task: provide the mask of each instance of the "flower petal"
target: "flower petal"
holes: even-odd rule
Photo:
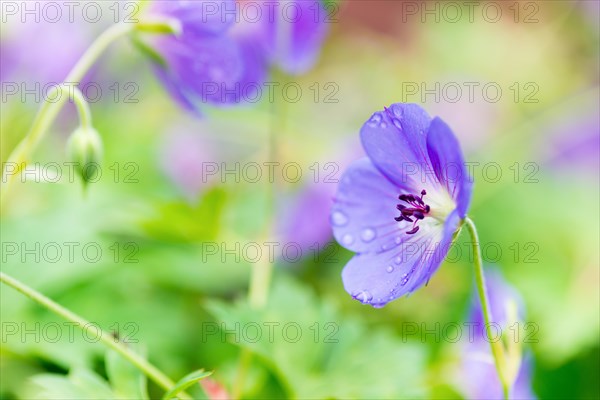
[[[195,36],[184,35],[178,38],[168,37],[158,41],[157,46],[165,60],[167,64],[169,80],[165,81],[170,91],[175,94],[177,99],[184,104],[189,103],[209,103],[220,105],[252,101],[260,96],[260,85],[264,80],[266,72],[264,61],[259,52],[255,51],[252,44],[242,38],[235,38],[227,36],[216,37],[208,36],[198,41]]]
[[[219,34],[225,31],[234,23],[236,14],[236,5],[235,0],[221,0],[217,1],[207,0],[180,0],[176,1],[170,0],[156,0],[152,2],[148,11],[151,14],[158,14],[168,16],[177,19],[181,24],[184,35],[193,35],[202,36],[208,34]]]
[[[265,45],[271,59],[284,71],[293,75],[298,75],[307,72],[316,62],[328,30],[328,25],[326,21],[328,17],[324,4],[320,2],[300,1],[295,0],[284,3],[274,3],[274,18],[266,22]]]
[[[154,71],[159,79],[163,84],[165,88],[177,103],[186,110],[199,117],[202,115],[191,99],[189,94],[182,85],[178,84],[177,78],[161,65],[155,64],[154,67]]]
[[[433,176],[426,146],[426,134],[432,118],[419,106],[415,104],[409,104],[395,103],[383,111],[377,112],[364,124],[361,130],[361,138],[364,149],[375,165],[383,174],[399,186],[405,188],[409,191],[419,191],[423,188],[432,188]]]
[[[458,141],[451,130],[445,122],[437,117],[432,121],[427,134],[427,151],[438,182],[450,195],[455,200],[460,218],[464,218],[468,209],[472,192],[472,181],[467,172],[463,156]]]
[[[397,246],[407,236],[401,228],[409,224],[405,222],[398,223],[393,219],[401,213],[395,208],[398,203],[398,188],[377,170],[368,158],[363,158],[352,163],[341,178],[335,198],[331,214],[331,222],[336,240],[343,246],[350,250],[357,252],[379,251]]]
[[[309,254],[314,251],[315,245],[322,249],[331,239],[332,234],[328,216],[330,211],[332,195],[330,188],[324,184],[307,184],[301,191],[286,201],[284,206],[279,211],[277,221],[277,231],[284,244],[292,244],[300,246],[302,250],[302,254]],[[306,217],[310,214],[310,218]]]
[[[379,253],[366,253],[355,255],[345,267],[342,273],[342,278],[346,291],[362,303],[369,304],[375,307],[381,307],[391,301],[415,290],[427,282],[440,265],[448,251],[454,233],[458,225],[458,219],[456,213],[452,213],[446,224],[428,225],[423,227],[407,241],[391,250]]]

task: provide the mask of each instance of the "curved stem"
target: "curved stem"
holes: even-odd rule
[[[75,85],[79,84],[87,72],[105,50],[117,39],[130,33],[135,30],[167,34],[179,32],[180,28],[177,23],[170,19],[140,22],[136,24],[124,23],[115,24],[102,33],[85,52],[66,77],[62,84],[58,86],[63,91],[65,87],[73,88],[73,96],[61,96],[55,101],[51,101],[53,92],[49,92],[40,108],[28,133],[9,155],[8,160],[3,168],[2,179],[2,190],[0,194],[0,199],[4,198],[7,194],[10,186],[14,179],[27,164],[33,150],[57,116],[68,97],[72,97],[79,109],[80,119],[83,113],[86,122],[91,122],[89,108],[81,109],[82,103],[78,101],[77,89]],[[6,168],[7,166],[16,167],[9,172]]]
[[[90,322],[79,316],[30,287],[0,271],[0,281],[13,288],[52,312],[68,321],[75,323],[77,327],[93,335],[98,335],[98,331],[96,326],[92,327]],[[175,384],[172,380],[156,367],[130,349],[122,343],[118,341],[110,334],[102,330],[100,333],[100,341],[118,353],[142,371],[149,378],[166,391],[170,390]],[[180,398],[189,398],[187,395],[180,393]]]
[[[469,217],[465,217],[465,222],[470,235],[472,239],[472,245],[474,261],[476,284],[481,304],[487,336],[489,338],[493,337],[490,322],[492,319],[491,310],[488,298],[483,269],[483,265],[481,251],[477,231],[474,223]],[[504,350],[501,341],[490,341],[490,345],[499,379],[501,383],[505,400],[509,398],[509,384],[505,372],[505,366],[506,364]]]
[[[92,128],[92,118],[91,111],[87,102],[85,98],[81,92],[78,88],[73,88],[73,92],[70,97],[76,106],[77,107],[80,125],[85,128]],[[60,85],[61,91],[65,92],[64,91],[64,87]]]

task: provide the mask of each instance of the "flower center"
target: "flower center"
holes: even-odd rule
[[[403,204],[399,204],[395,207],[401,212],[400,216],[394,218],[397,222],[404,221],[413,222],[412,229],[406,232],[406,234],[414,234],[419,230],[418,221],[424,219],[426,214],[430,213],[430,206],[424,203],[423,198],[426,194],[426,190],[423,189],[420,196],[412,194],[400,194],[399,199],[408,204],[410,207]]]

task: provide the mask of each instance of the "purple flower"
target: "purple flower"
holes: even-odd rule
[[[209,181],[206,175],[205,166],[207,162],[215,164],[219,161],[215,159],[215,155],[218,154],[212,143],[203,135],[189,127],[176,126],[170,129],[163,142],[160,149],[161,150],[160,159],[163,172],[188,199],[193,202],[197,201],[198,197],[202,190],[214,184],[213,180]]]
[[[327,31],[327,13],[322,1],[253,2],[245,7],[244,2],[231,0],[196,0],[192,1],[160,1],[152,4],[149,11],[151,15],[173,18],[181,23],[182,33],[177,36],[163,36],[155,39],[146,49],[155,63],[157,75],[174,98],[187,109],[197,112],[199,104],[208,103],[215,105],[224,105],[258,101],[266,89],[261,86],[267,77],[269,66],[276,65],[288,74],[300,74],[311,68],[316,60]]]
[[[154,3],[150,10],[151,14],[174,18],[181,23],[181,34],[176,36],[162,36],[153,41],[151,46],[156,53],[154,56],[157,75],[176,100],[187,109],[198,112],[198,105],[202,103],[221,105],[236,103],[256,97],[256,93],[266,76],[266,60],[259,47],[243,29],[232,29],[236,8],[234,0],[216,1],[162,1]],[[213,7],[219,7],[213,12],[206,12]]]
[[[269,60],[286,73],[294,75],[303,74],[313,67],[319,55],[321,47],[328,31],[328,13],[323,1],[319,0],[309,1],[290,0],[285,2],[265,2],[266,9],[263,14],[265,18],[264,33],[264,44]]]
[[[357,301],[379,307],[424,285],[440,265],[469,206],[472,189],[472,183],[467,174],[459,144],[449,127],[439,118],[432,119],[419,105],[397,103],[373,115],[361,128],[361,140],[368,157],[354,162],[341,178],[331,215],[334,236],[341,245],[357,253],[344,268],[342,277],[345,288]]]
[[[297,194],[282,204],[278,213],[277,231],[284,245],[298,248],[304,256],[313,255],[318,251],[323,250],[325,246],[331,239],[331,232],[328,217],[332,195],[331,191],[327,184],[319,183],[307,183]],[[307,219],[307,215],[312,216]],[[291,255],[289,258],[294,259]]]
[[[503,399],[502,388],[496,370],[488,339],[486,335],[482,311],[477,294],[474,294],[469,320],[473,325],[475,332],[472,340],[464,345],[462,359],[462,366],[460,370],[460,388],[469,399]],[[518,292],[506,282],[498,271],[493,270],[486,275],[486,286],[489,298],[492,318],[490,323],[494,326],[493,330],[508,335],[508,341],[514,341],[514,329],[510,328],[516,322],[511,320],[507,312],[510,302],[516,304],[518,321],[523,321],[524,306]],[[511,388],[509,394],[511,399],[535,399],[536,397],[531,388],[531,376],[532,360],[530,355],[526,355],[522,361],[515,382]]]

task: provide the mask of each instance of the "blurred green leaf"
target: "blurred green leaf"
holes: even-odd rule
[[[163,397],[164,400],[170,399],[174,397],[179,393],[184,390],[196,383],[202,379],[211,376],[212,372],[201,369],[188,374],[177,382],[174,387],[167,392]]]
[[[116,395],[121,399],[128,399],[137,400],[148,399],[147,386],[147,381],[146,377],[141,371],[115,351],[109,350],[106,354],[106,371],[110,382]]]
[[[217,235],[220,224],[220,219],[226,197],[226,192],[218,187],[206,192],[197,205],[192,205],[183,201],[172,202],[164,204],[158,206],[157,215],[155,218],[142,222],[142,227],[150,237],[161,240],[171,242],[197,242],[214,239]]]
[[[356,319],[340,315],[330,302],[319,300],[315,294],[300,285],[280,276],[274,283],[268,307],[261,312],[252,309],[242,300],[233,305],[217,301],[209,302],[208,308],[229,333],[224,336],[241,347],[248,348],[263,359],[271,368],[288,391],[288,396],[302,398],[426,398],[424,384],[425,356],[424,347],[402,342],[387,330],[369,327]]]
[[[21,397],[25,399],[50,400],[95,400],[102,399],[104,400],[117,399],[110,387],[102,378],[93,372],[85,369],[76,369],[66,376],[54,374],[42,374],[32,377],[25,385]]]

